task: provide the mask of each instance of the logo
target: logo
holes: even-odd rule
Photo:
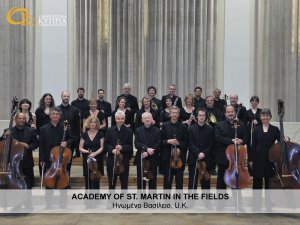
[[[14,25],[29,26],[33,26],[33,24],[34,18],[29,15],[29,10],[25,8],[16,7],[12,7],[8,12],[6,18],[8,23]]]

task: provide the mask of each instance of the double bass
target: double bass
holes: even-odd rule
[[[24,152],[24,147],[16,140],[12,136],[12,128],[14,116],[16,114],[18,106],[18,101],[17,97],[14,97],[12,103],[12,107],[10,119],[9,128],[10,133],[5,140],[0,141],[0,189],[26,189],[27,185],[23,174],[20,168],[20,162],[23,158]]]
[[[247,153],[247,149],[241,145],[235,143],[230,145],[226,148],[226,155],[229,162],[229,164],[228,168],[225,172],[224,176],[224,180],[225,184],[233,189],[241,189],[246,188],[249,186],[250,182],[250,175],[246,167],[245,166],[246,157]],[[237,118],[234,120],[235,138],[236,139],[237,137],[238,118],[237,120]]]
[[[44,185],[49,188],[54,189],[65,189],[69,184],[69,179],[70,181],[69,175],[66,169],[67,165],[70,161],[72,156],[71,150],[69,148],[60,146],[56,146],[51,149],[51,159],[52,163],[50,168],[46,171],[44,181]],[[64,142],[66,137],[66,133],[68,129],[68,121],[64,121],[64,129],[63,138],[62,142]]]
[[[278,102],[278,111],[280,126],[280,142],[275,144],[270,148],[269,153],[269,160],[274,163],[275,167],[274,168],[274,175],[269,181],[269,185],[270,189],[300,189],[300,170],[299,166],[300,158],[300,145],[289,141],[285,142],[284,138],[283,117],[285,112],[283,100],[279,99]]]

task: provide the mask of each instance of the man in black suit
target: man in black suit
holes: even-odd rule
[[[162,148],[160,157],[161,163],[163,166],[162,171],[164,175],[164,189],[172,189],[172,184],[173,178],[175,175],[176,189],[183,189],[183,174],[185,166],[187,149],[188,145],[188,128],[183,124],[179,121],[180,111],[179,107],[173,106],[170,113],[171,120],[167,122],[163,123],[161,133],[162,144]],[[183,165],[180,167],[180,163],[176,163],[180,168],[171,168],[171,162],[179,162],[179,160],[172,160],[171,153],[173,147],[177,155],[177,149],[179,149],[179,157]]]
[[[149,189],[156,189],[157,173],[157,169],[159,157],[159,150],[161,142],[160,133],[160,129],[153,125],[153,118],[151,112],[144,112],[142,115],[142,121],[144,125],[136,129],[135,144],[137,151],[135,158],[137,169],[137,188],[142,189],[146,188],[146,180],[149,179]],[[150,170],[145,175],[149,177],[144,177],[143,171],[145,170],[141,166],[141,160],[143,164],[144,163],[143,167],[146,167],[147,159],[150,164]],[[143,181],[143,186],[142,184]]]
[[[80,155],[79,149],[80,133],[80,114],[79,110],[75,107],[70,105],[69,103],[70,99],[70,95],[68,91],[63,91],[61,95],[61,99],[62,101],[61,105],[57,106],[59,107],[62,113],[61,115],[60,122],[63,123],[63,121],[67,120],[70,126],[70,130],[72,135],[74,139],[73,145],[71,147],[74,156],[79,157]],[[69,171],[71,168],[71,163],[68,165],[70,166]]]
[[[162,102],[162,109],[165,109],[167,107],[166,104],[166,98],[167,96],[171,98],[172,102],[173,105],[179,107],[181,110],[182,106],[182,101],[180,97],[175,95],[176,90],[176,86],[173,84],[172,83],[169,87],[169,94],[162,97],[161,104]]]
[[[203,109],[199,109],[197,112],[197,119],[198,123],[190,126],[189,131],[189,152],[188,156],[189,172],[189,189],[197,189],[198,180],[199,172],[195,170],[197,165],[198,161],[202,161],[208,164],[207,157],[211,152],[214,140],[214,134],[213,129],[210,125],[206,123],[206,111]],[[201,189],[210,189],[210,180],[205,180],[204,176],[201,181]]]
[[[34,162],[32,152],[34,150],[38,147],[38,143],[37,136],[35,129],[25,125],[26,123],[26,115],[23,113],[18,112],[15,116],[15,120],[16,126],[12,128],[11,132],[7,129],[4,133],[1,139],[5,139],[8,135],[12,134],[12,137],[18,141],[20,145],[24,148],[23,158],[20,163],[22,172],[24,173],[27,187],[27,189],[31,189],[33,187],[34,183],[34,172],[33,168],[34,166]]]
[[[246,119],[246,108],[244,106],[243,107],[241,102],[239,105],[238,100],[238,95],[234,94],[231,94],[229,97],[230,103],[234,108],[238,118],[241,122],[245,123]]]
[[[234,122],[236,115],[235,108],[230,105],[225,107],[225,115],[226,119],[218,123],[215,127],[215,139],[217,146],[217,160],[218,166],[217,185],[217,189],[226,189],[226,185],[224,181],[224,177],[225,171],[228,167],[228,161],[226,155],[226,148],[230,145],[234,143],[244,145],[247,143],[247,134],[245,126],[242,122],[238,121],[237,132],[237,136],[235,139],[235,133]]]
[[[108,102],[104,100],[105,93],[104,89],[100,89],[99,88],[98,93],[97,108],[103,113],[106,121],[106,127],[108,127],[108,117],[111,117],[112,108],[111,107],[111,103]]]
[[[198,86],[199,87],[195,87],[194,90],[194,96],[195,94],[194,101],[194,106],[196,110],[202,108],[206,107],[205,106],[205,99],[204,99],[201,97],[202,93],[202,88]]]
[[[155,97],[157,93],[157,91],[156,87],[152,86],[149,86],[147,89],[148,96],[149,96],[152,102],[153,103],[155,104],[157,108],[156,110],[160,111],[162,107],[162,104],[160,99],[158,99]],[[152,105],[151,108],[153,108]]]
[[[133,134],[132,130],[124,125],[125,119],[125,113],[121,111],[117,111],[115,114],[116,125],[111,127],[107,129],[105,137],[105,149],[108,153],[107,164],[107,172],[109,183],[109,189],[115,189],[117,177],[119,176],[121,184],[121,189],[128,189],[129,162],[133,152]],[[124,171],[117,175],[116,168],[116,158],[118,154],[121,154],[123,159],[120,163],[124,166]]]
[[[221,90],[219,88],[215,88],[217,89],[214,89],[214,108],[218,108],[222,113],[224,112],[224,108],[227,104],[228,103],[224,100],[226,99],[221,99]]]

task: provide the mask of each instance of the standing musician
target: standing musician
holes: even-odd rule
[[[85,179],[85,189],[100,189],[100,179],[91,179],[90,174],[91,172],[89,168],[89,164],[96,163],[97,165],[95,169],[95,172],[100,172],[102,176],[104,173],[103,155],[104,145],[104,137],[102,132],[100,129],[100,123],[98,118],[94,116],[91,116],[86,119],[84,126],[89,130],[84,132],[80,140],[79,149],[83,156],[83,172]]]
[[[228,103],[224,100],[226,99],[222,99],[220,98],[221,94],[221,90],[217,88],[215,89],[214,90],[214,108],[218,108],[221,112],[224,112],[224,108],[227,104]]]
[[[192,94],[189,94],[184,98],[185,106],[181,109],[180,114],[180,119],[182,122],[184,124],[189,127],[191,125],[196,123],[197,122],[195,116],[196,112],[196,108],[194,106],[194,100]]]
[[[111,127],[106,131],[105,140],[105,149],[108,153],[107,166],[107,171],[109,182],[109,189],[115,189],[117,177],[118,176],[120,177],[121,185],[121,189],[127,189],[128,187],[129,162],[133,152],[133,134],[132,130],[124,125],[125,119],[125,113],[122,111],[117,111],[114,116],[115,116],[116,125]],[[122,173],[118,174],[116,172],[117,167],[116,160],[119,160],[120,167],[123,166],[124,170]]]
[[[64,148],[72,146],[74,142],[74,138],[71,135],[69,128],[66,132],[65,141],[62,142],[64,133],[64,126],[60,121],[62,113],[59,107],[53,107],[50,111],[50,123],[40,128],[39,143],[39,161],[42,168],[44,168],[44,171],[48,170],[51,166],[51,149],[57,146],[60,146]],[[45,196],[46,198],[46,209],[51,209],[52,206],[53,192],[47,191]],[[61,207],[64,208],[66,207],[66,195],[61,195],[60,202]],[[70,175],[70,171],[68,165],[67,170]],[[45,174],[43,172],[42,176]]]
[[[71,106],[73,106],[77,108],[80,112],[81,120],[81,129],[83,125],[83,119],[82,117],[85,112],[89,110],[89,102],[88,100],[84,98],[85,90],[83,87],[79,87],[77,90],[77,92],[78,98],[75,100],[71,102]]]
[[[30,111],[32,106],[32,103],[27,99],[22,99],[19,103],[19,112],[23,113],[26,117],[26,121],[25,125],[30,127],[36,129],[36,115]]]
[[[106,122],[105,117],[102,111],[97,109],[97,103],[96,99],[91,98],[89,102],[89,109],[85,112],[84,113],[82,117],[84,121],[90,116],[97,117],[100,123],[100,125],[99,129],[104,133],[107,127],[107,126]],[[83,128],[83,132],[85,132],[87,127],[85,125]]]
[[[149,179],[149,189],[156,189],[157,171],[158,162],[159,156],[159,150],[161,142],[160,133],[160,129],[153,125],[152,122],[153,120],[151,112],[144,112],[142,115],[142,121],[144,125],[136,129],[135,144],[137,151],[135,158],[137,169],[137,188],[142,189],[146,188],[146,182],[145,180]],[[144,165],[141,165],[141,161],[144,161]],[[143,174],[146,168],[146,174]],[[146,160],[149,160],[147,165]],[[143,186],[141,185],[143,181]],[[148,168],[144,167],[148,166]],[[147,175],[149,176],[147,179]],[[143,168],[140,167],[143,166]]]
[[[16,124],[12,129],[12,137],[18,141],[19,141],[25,150],[23,155],[23,159],[21,161],[21,169],[25,176],[25,180],[27,185],[27,189],[31,189],[34,185],[34,172],[33,168],[34,166],[34,162],[32,152],[34,150],[38,147],[38,142],[36,133],[35,129],[32,128],[28,126],[26,126],[26,115],[23,113],[17,112],[14,119]],[[1,140],[5,139],[9,134],[10,136],[10,131],[7,129],[1,138]]]
[[[179,121],[180,111],[179,107],[173,106],[170,113],[171,120],[165,123],[163,123],[161,133],[162,145],[162,149],[160,157],[162,167],[161,169],[163,173],[164,177],[164,189],[171,189],[172,185],[173,178],[175,175],[176,189],[183,189],[183,173],[185,165],[186,160],[186,156],[188,144],[188,128]],[[175,168],[171,168],[171,164],[175,164]],[[171,154],[172,150],[174,154]]]
[[[214,130],[210,125],[206,123],[206,113],[205,109],[199,109],[197,112],[197,117],[198,123],[191,126],[189,130],[189,152],[188,156],[189,172],[189,189],[197,189],[199,171],[196,167],[198,163],[205,162],[207,165],[207,155],[209,155],[212,149],[213,144],[214,140]],[[210,179],[206,180],[204,176],[201,181],[201,189],[210,189]],[[202,168],[203,171],[206,168]]]
[[[200,108],[204,108],[205,106],[205,99],[204,99],[201,97],[202,93],[202,88],[198,86],[194,88],[194,96],[195,96],[193,100],[195,108],[196,108],[196,110]]]
[[[159,111],[162,109],[162,104],[161,100],[156,98],[155,95],[157,94],[157,90],[156,87],[152,86],[149,86],[147,89],[147,91],[148,95],[152,102],[152,104],[151,108],[155,109]]]
[[[80,137],[80,114],[79,110],[75,107],[70,105],[69,103],[70,99],[70,95],[68,91],[63,91],[61,95],[61,99],[62,101],[61,105],[58,106],[62,112],[61,117],[61,121],[59,122],[63,123],[63,121],[67,120],[70,126],[70,130],[73,136],[74,140],[74,141],[70,147],[70,150],[71,148],[73,154],[77,157],[81,156],[80,155],[79,149],[78,149]],[[68,169],[70,172],[71,168],[71,162],[68,166]]]
[[[104,89],[98,89],[98,93],[97,108],[104,114],[106,122],[106,130],[108,127],[108,117],[111,117],[112,108],[111,107],[111,103],[108,102],[104,100],[105,93]]]
[[[117,105],[115,110],[112,112],[111,125],[111,126],[115,126],[116,124],[115,115],[117,111],[121,111],[124,112],[125,116],[125,118],[124,125],[129,128],[133,129],[134,127],[134,116],[132,116],[132,111],[128,110],[128,108],[126,108],[127,101],[125,97],[119,97],[117,101]]]
[[[221,112],[218,108],[214,107],[214,98],[212,95],[208,95],[205,100],[206,104],[207,120],[207,121],[212,127],[214,129],[216,124],[221,121],[225,119],[223,111]],[[212,149],[207,156],[207,162],[208,160],[207,168],[212,175],[217,175],[216,168],[216,148],[215,143],[213,143]]]
[[[155,126],[160,127],[159,115],[159,111],[158,110],[151,107],[152,101],[149,97],[143,97],[142,101],[142,105],[141,109],[137,112],[135,120],[135,129],[137,129],[139,127],[143,126],[142,115],[145,112],[149,112],[152,116],[153,120],[153,124],[154,122]]]
[[[242,103],[238,104],[238,95],[234,94],[231,94],[229,97],[230,101],[230,105],[232,105],[234,107],[235,111],[236,115],[237,113],[237,118],[242,122],[244,123],[246,118],[246,108],[240,104]]]
[[[217,184],[217,189],[226,189],[226,185],[224,181],[224,177],[225,171],[228,167],[228,161],[226,157],[226,148],[231,144],[239,144],[243,145],[246,144],[247,138],[246,130],[244,124],[240,121],[238,121],[237,133],[237,137],[235,140],[235,133],[234,122],[236,115],[235,108],[231,105],[225,107],[225,115],[226,119],[218,123],[215,127],[215,139],[217,146],[217,161],[218,165]]]
[[[162,109],[160,112],[160,125],[161,127],[163,123],[166,122],[170,121],[171,117],[170,119],[170,113],[172,106],[172,100],[168,95],[165,99],[166,108]]]
[[[169,87],[169,94],[166,95],[162,97],[161,101],[162,103],[162,109],[165,109],[167,107],[166,102],[166,97],[170,97],[172,101],[172,105],[179,107],[181,110],[182,106],[182,101],[180,97],[175,95],[176,90],[176,86],[173,84],[172,83]]]

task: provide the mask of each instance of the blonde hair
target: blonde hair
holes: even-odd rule
[[[91,122],[95,122],[96,124],[96,129],[100,129],[100,122],[98,118],[98,117],[93,116],[89,116],[85,121],[84,123],[84,127],[88,129],[90,129],[90,124]]]

